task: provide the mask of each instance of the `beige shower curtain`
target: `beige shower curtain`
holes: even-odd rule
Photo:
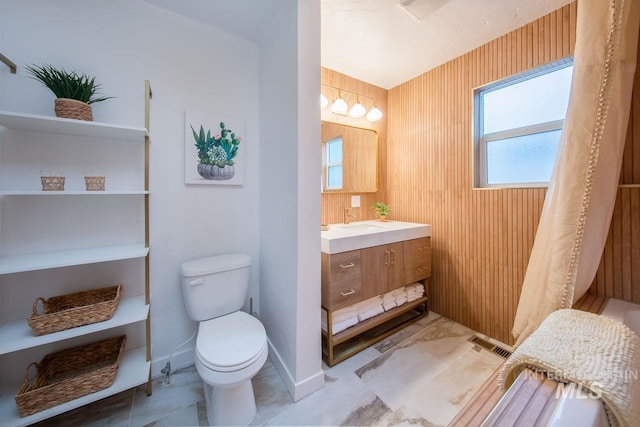
[[[540,221],[525,277],[512,332],[518,345],[535,330],[548,314],[560,308],[570,308],[575,300],[585,293],[595,276],[606,240],[616,196],[627,128],[636,60],[640,6],[640,0],[578,0],[576,38],[573,79],[569,104],[554,171],[546,196]]]

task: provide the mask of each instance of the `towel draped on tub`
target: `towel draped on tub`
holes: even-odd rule
[[[522,370],[528,368],[544,373],[552,379],[566,383],[572,382],[603,400],[609,421],[612,426],[635,426],[640,418],[640,338],[626,326],[618,321],[594,314],[576,310],[564,309],[551,313],[542,323],[539,328],[518,347],[503,366],[499,374],[499,381],[505,391],[513,383]]]

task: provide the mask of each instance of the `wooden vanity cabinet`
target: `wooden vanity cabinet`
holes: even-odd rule
[[[428,294],[428,280],[431,275],[431,249],[429,237],[415,239],[332,254],[322,253],[322,309],[326,312],[327,322],[327,330],[322,330],[323,350],[323,358],[328,365],[332,366],[392,334],[428,314],[427,306]],[[419,281],[425,285],[425,295],[419,299],[387,311],[336,334],[332,334],[332,313],[339,309],[408,285]]]

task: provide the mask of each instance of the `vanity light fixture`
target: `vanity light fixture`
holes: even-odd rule
[[[383,114],[381,110],[374,106],[367,114],[366,119],[372,122],[374,122],[379,121],[383,116]]]
[[[333,113],[338,114],[346,115],[346,114],[348,110],[348,106],[346,102],[340,97],[338,97],[332,104],[330,108]]]
[[[379,121],[383,116],[382,111],[375,106],[375,101],[371,98],[341,89],[328,85],[322,84],[321,103],[321,109],[326,108],[329,104],[328,98],[331,97],[335,99],[330,108],[332,113],[345,116],[349,116],[353,118],[360,118],[366,115],[366,119],[371,122]],[[368,101],[371,107],[367,113],[366,104],[361,103],[361,98]],[[356,103],[349,107],[348,103],[350,97],[355,97]]]
[[[321,94],[320,101],[321,109],[322,109],[326,108],[329,102],[327,98],[323,95],[325,94]]]
[[[359,118],[365,115],[366,111],[365,107],[364,107],[360,102],[358,97],[357,103],[352,106],[349,111],[349,115],[354,118]]]

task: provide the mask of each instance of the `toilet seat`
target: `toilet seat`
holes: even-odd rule
[[[196,355],[199,362],[208,369],[219,372],[231,372],[243,369],[259,360],[267,350],[266,331],[258,319],[242,311],[237,311],[227,315],[201,322],[199,328],[196,343]]]

